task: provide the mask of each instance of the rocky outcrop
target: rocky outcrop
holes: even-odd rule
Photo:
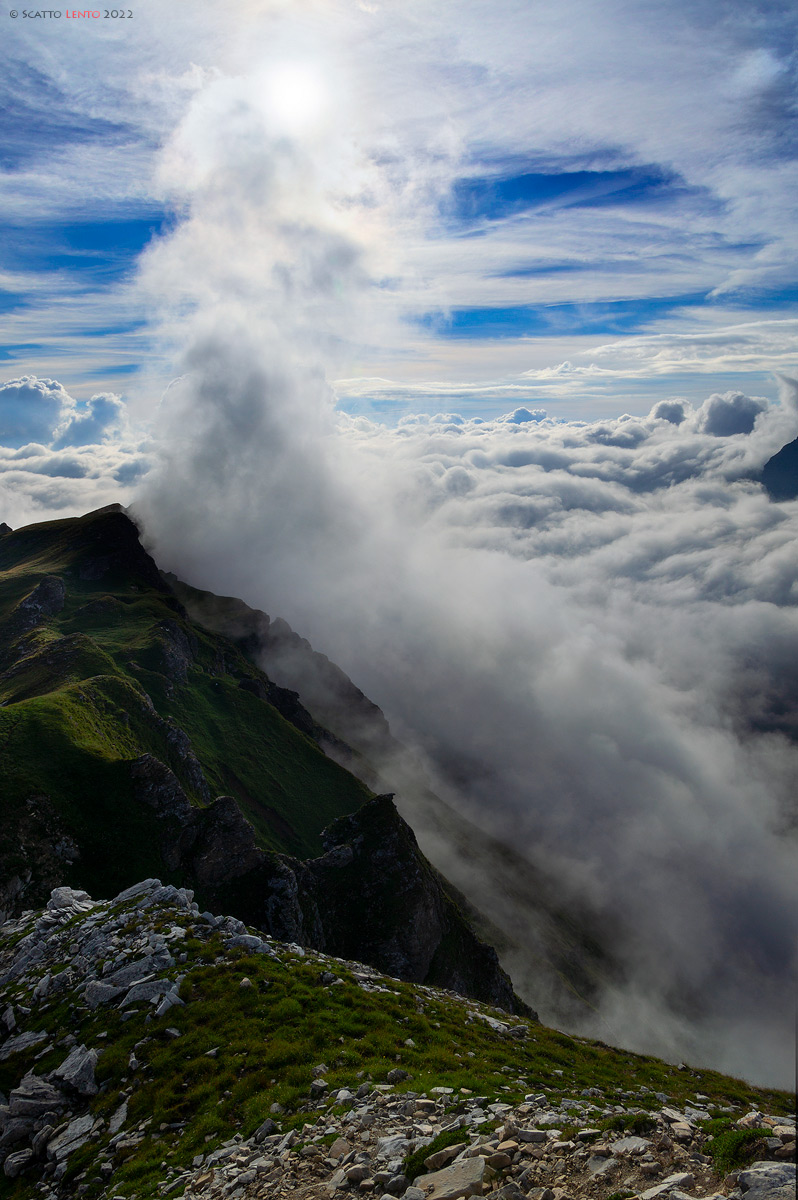
[[[798,437],[769,459],[762,469],[760,480],[773,501],[785,501],[798,498]]]
[[[713,1165],[708,1118],[717,1126],[718,1102],[698,1093],[690,1103],[642,1086],[573,1088],[556,1069],[552,1079],[510,1102],[502,1090],[496,1099],[429,1078],[391,1064],[376,1080],[352,1069],[352,1080],[329,1087],[327,1064],[307,1057],[308,1046],[296,1046],[297,1057],[313,1063],[300,1105],[305,1125],[280,1129],[283,1105],[273,1102],[270,1116],[236,1133],[237,1108],[227,1140],[197,1136],[190,1103],[157,1127],[147,1106],[162,1083],[164,1046],[183,1037],[186,1047],[176,1061],[209,1081],[228,1077],[226,1065],[214,1074],[219,1047],[202,1040],[209,977],[225,978],[253,1014],[270,994],[277,1005],[294,977],[305,998],[312,988],[323,1011],[327,994],[348,987],[380,1025],[379,1005],[396,1020],[397,1047],[407,1035],[402,1016],[414,1011],[427,1021],[453,1002],[442,991],[420,985],[400,996],[395,979],[360,964],[304,950],[257,933],[234,918],[201,912],[190,891],[147,878],[105,902],[64,886],[55,890],[43,912],[30,912],[0,930],[0,1054],[8,1095],[0,1097],[0,1169],[8,1180],[21,1180],[16,1196],[63,1200],[87,1194],[110,1200],[124,1191],[116,1172],[140,1151],[150,1171],[155,1142],[163,1174],[146,1194],[198,1200],[344,1200],[365,1193],[387,1200],[446,1200],[487,1193],[497,1200],[609,1200],[619,1194],[644,1200],[788,1200],[795,1192],[795,1123],[789,1118],[728,1103],[720,1110],[736,1136],[752,1136],[759,1160],[722,1178]],[[473,1001],[457,1001],[458,1023],[476,1030],[501,1052],[506,1072],[519,1072],[514,1052],[534,1048],[542,1031]],[[253,1039],[246,1069],[260,1074],[260,1043]],[[198,1150],[184,1154],[179,1145],[185,1136]],[[230,1004],[213,986],[216,1003]],[[324,1053],[339,1045],[333,1036]]]
[[[203,810],[192,807],[173,773],[159,761],[144,755],[131,768],[138,798],[162,818],[162,855],[171,867],[189,880],[204,904],[216,911],[226,911],[277,938],[366,963],[401,979],[432,983],[515,1012],[530,1012],[514,993],[508,976],[501,970],[494,950],[477,939],[438,874],[421,854],[413,832],[397,812],[390,795],[377,797],[349,816],[336,821],[322,834],[325,855],[305,861],[259,849],[255,832],[232,797],[220,797]]]

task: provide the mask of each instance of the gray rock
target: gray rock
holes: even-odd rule
[[[155,979],[134,984],[130,989],[119,1006],[123,1009],[139,1001],[151,1001],[161,997],[173,987],[171,981],[162,979]]]
[[[7,1157],[3,1166],[4,1174],[9,1178],[13,1179],[18,1177],[30,1164],[34,1158],[34,1150],[27,1148],[22,1150],[14,1152]]]
[[[588,1170],[591,1176],[598,1176],[612,1170],[615,1166],[614,1160],[610,1157],[605,1157],[596,1155],[592,1155],[588,1160],[587,1165]]]
[[[94,1009],[102,1004],[111,1002],[124,992],[124,987],[113,985],[104,981],[90,981],[85,987],[84,998],[89,1008]]]
[[[744,1200],[794,1200],[796,1193],[796,1165],[791,1163],[777,1163],[758,1161],[749,1168],[739,1173],[738,1182],[743,1194]]]
[[[0,1149],[11,1146],[28,1139],[33,1131],[35,1117],[26,1117],[8,1118],[3,1124],[0,1140]]]
[[[377,1143],[375,1156],[378,1161],[387,1161],[396,1158],[403,1158],[407,1153],[409,1149],[407,1137],[403,1134],[393,1135],[393,1136],[378,1138]]]
[[[427,1200],[458,1200],[462,1197],[483,1195],[485,1183],[490,1176],[490,1169],[483,1158],[477,1157],[463,1160],[439,1171],[423,1175],[414,1180],[414,1185],[422,1190]]]
[[[631,1135],[622,1138],[612,1144],[611,1151],[612,1155],[631,1154],[633,1155],[641,1153],[651,1146],[651,1140],[637,1136]]]
[[[526,1200],[525,1194],[516,1183],[511,1181],[507,1183],[497,1191],[491,1193],[493,1200]]]
[[[9,1097],[9,1114],[14,1117],[37,1117],[49,1111],[57,1110],[66,1107],[66,1102],[63,1094],[49,1082],[31,1073],[25,1076],[17,1088],[12,1090]]]
[[[127,1119],[128,1101],[124,1100],[113,1113],[109,1121],[109,1133],[113,1136],[123,1127]]]
[[[29,1049],[46,1041],[48,1036],[45,1032],[27,1032],[8,1039],[0,1048],[0,1061],[4,1061],[16,1052]]]
[[[442,1149],[432,1154],[424,1160],[424,1165],[429,1172],[434,1172],[445,1166],[460,1154],[463,1149],[463,1144],[456,1144]]]
[[[94,1124],[94,1117],[90,1114],[86,1114],[71,1121],[67,1127],[56,1137],[49,1141],[47,1148],[47,1155],[50,1160],[54,1160],[60,1165],[70,1154],[88,1141]]]
[[[98,1058],[98,1052],[94,1049],[88,1049],[84,1044],[73,1048],[65,1060],[53,1073],[56,1078],[62,1080],[65,1085],[86,1098],[97,1094],[98,1087],[95,1081],[94,1073]]]
[[[684,1188],[688,1189],[694,1186],[695,1182],[694,1176],[689,1172],[672,1174],[660,1183],[645,1191],[640,1194],[640,1200],[650,1200]]]
[[[50,911],[69,910],[74,909],[87,912],[94,907],[94,903],[88,893],[65,886],[61,886],[52,890],[50,899],[45,907]]]
[[[115,905],[142,895],[160,888],[161,886],[161,881],[157,879],[149,878],[126,889],[117,895],[112,902]]]
[[[54,1131],[54,1125],[46,1124],[32,1137],[31,1143],[34,1153],[37,1157],[41,1157]]]

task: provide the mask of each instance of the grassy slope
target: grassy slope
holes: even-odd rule
[[[48,795],[64,828],[85,849],[70,875],[98,895],[147,874],[169,874],[154,851],[154,818],[132,800],[128,764],[146,751],[170,765],[195,802],[200,800],[160,718],[174,722],[187,733],[213,795],[232,794],[255,826],[263,847],[307,857],[320,852],[319,832],[337,816],[355,810],[370,793],[357,780],[328,759],[269,704],[239,687],[240,681],[260,674],[228,641],[191,625],[138,543],[132,526],[121,513],[102,512],[82,518],[28,527],[0,538],[0,653],[16,638],[14,609],[45,576],[58,576],[67,586],[63,610],[23,635],[23,656],[0,676],[0,759],[4,776],[3,807],[6,855],[13,855],[14,833],[32,796]],[[179,659],[183,643],[191,648],[184,664]],[[114,842],[114,860],[107,855],[109,836]]]
[[[308,1122],[307,1099],[314,1064],[325,1062],[330,1094],[368,1078],[384,1080],[389,1070],[401,1066],[410,1076],[398,1089],[422,1093],[438,1085],[467,1090],[489,1099],[518,1104],[528,1092],[545,1092],[552,1100],[579,1095],[584,1088],[600,1088],[611,1104],[616,1090],[629,1094],[647,1088],[634,1103],[642,1109],[661,1107],[652,1093],[664,1091],[677,1107],[704,1093],[710,1106],[734,1105],[789,1115],[794,1099],[785,1092],[756,1088],[716,1072],[681,1068],[534,1024],[523,1041],[497,1036],[474,1012],[487,1012],[507,1022],[507,1014],[433,990],[393,980],[382,980],[387,990],[376,994],[359,988],[350,965],[309,952],[304,958],[276,942],[277,959],[224,950],[220,936],[182,914],[174,918],[188,927],[187,960],[169,973],[187,975],[180,991],[186,1005],[152,1020],[144,1010],[123,1022],[117,1009],[85,1010],[71,994],[40,1006],[29,1028],[48,1029],[54,1041],[68,1031],[86,1046],[106,1045],[96,1071],[103,1090],[91,1103],[92,1114],[109,1119],[131,1086],[128,1128],[146,1120],[148,1132],[140,1146],[116,1154],[113,1195],[159,1197],[166,1167],[184,1167],[234,1134],[251,1135],[277,1101],[287,1112],[279,1118],[283,1130]],[[93,1164],[109,1141],[108,1131],[70,1158],[70,1178],[86,1170],[88,1200],[99,1194]],[[39,1046],[0,1064],[0,1090],[9,1090],[35,1060]],[[29,1184],[0,1178],[0,1198],[19,1200],[31,1194]],[[56,1067],[64,1057],[59,1048],[34,1063],[39,1075]],[[25,999],[18,984],[0,990],[0,1003]],[[320,971],[331,970],[344,984],[323,988]],[[142,1067],[132,1077],[127,1065],[133,1048]],[[154,927],[167,931],[174,921],[164,911]],[[453,1094],[450,1108],[456,1114],[459,1098]],[[165,1033],[170,1026],[181,1034],[176,1038]],[[240,986],[246,976],[254,986]]]

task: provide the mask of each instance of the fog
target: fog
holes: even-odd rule
[[[443,799],[556,883],[606,931],[623,969],[618,983],[605,988],[591,1030],[610,1040],[789,1086],[798,879],[796,847],[796,542],[798,503],[772,504],[754,477],[766,460],[798,432],[798,387],[784,378],[778,405],[737,392],[709,393],[699,408],[674,398],[648,413],[592,423],[559,421],[524,408],[486,422],[453,414],[419,415],[390,428],[340,412],[330,382],[352,345],[374,334],[369,297],[382,265],[373,215],[340,201],[341,163],[360,171],[355,150],[327,128],[316,142],[274,131],[251,78],[213,82],[199,96],[163,154],[163,186],[183,210],[182,223],[148,252],[140,278],[179,373],[164,397],[155,433],[159,456],[135,503],[158,563],[194,585],[236,596],[286,621],[342,667],[384,713]],[[534,992],[535,970],[515,954],[518,984],[548,1020],[558,1018]],[[429,840],[439,864],[464,878],[458,848]],[[474,870],[474,899],[503,883]]]

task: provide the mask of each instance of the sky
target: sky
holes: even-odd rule
[[[718,1066],[761,1082],[790,1085],[798,875],[796,847],[798,502],[773,503],[756,480],[764,462],[798,434],[795,9],[787,3],[566,0],[560,4],[426,0],[261,0],[164,6],[145,0],[123,18],[59,18],[3,7],[0,239],[0,517],[11,525],[130,503],[158,562],[187,580],[284,617],[380,705],[438,792],[470,821],[507,843],[618,936],[622,983],[602,996],[594,1034],[641,1049]],[[500,880],[481,880],[477,902],[509,918]],[[517,961],[519,987],[545,1013],[531,962]],[[463,873],[454,848],[437,847],[441,866]]]

